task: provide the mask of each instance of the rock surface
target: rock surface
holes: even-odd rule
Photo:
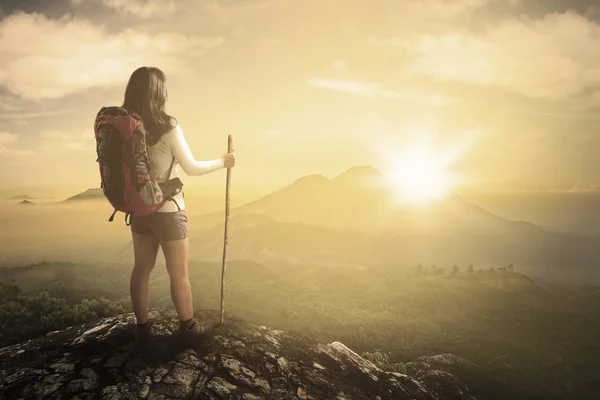
[[[0,349],[0,398],[5,399],[237,399],[247,400],[268,399],[370,399],[467,400],[484,399],[474,395],[456,376],[444,369],[445,362],[475,366],[453,355],[445,355],[419,359],[407,365],[412,375],[384,372],[339,342],[323,344],[297,333],[270,329],[250,324],[231,316],[226,317],[225,325],[217,327],[215,331],[192,349],[184,347],[173,333],[178,329],[177,315],[170,311],[151,310],[153,340],[148,347],[136,348],[133,340],[134,314],[125,314],[50,333],[41,338]],[[204,311],[196,314],[203,319],[219,320],[216,312]]]

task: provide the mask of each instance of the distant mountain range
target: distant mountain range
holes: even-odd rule
[[[544,231],[541,228],[527,222],[509,220],[492,214],[458,196],[447,197],[422,208],[400,203],[395,197],[393,186],[382,173],[371,167],[353,167],[331,180],[319,174],[306,176],[275,192],[257,200],[235,208],[231,210],[231,215],[248,214],[263,214],[279,222],[311,224],[336,229],[353,230],[372,234],[381,233],[389,234],[408,233],[454,232],[458,231],[518,235]],[[202,225],[213,225],[222,221],[223,212],[205,215],[201,221]]]
[[[477,269],[516,264],[522,272],[547,277],[584,277],[600,264],[599,239],[552,232],[525,221],[512,221],[493,214],[459,196],[451,196],[432,203],[425,207],[416,207],[398,202],[391,183],[382,173],[371,167],[354,167],[331,179],[318,175],[308,175],[264,197],[231,210],[228,260],[247,259],[275,268],[316,266],[366,268],[383,265],[413,266],[417,264],[445,266],[474,264]],[[189,228],[189,259],[207,261],[218,261],[222,258],[224,219],[223,211],[190,218]],[[101,189],[92,189],[70,199],[103,198]],[[114,255],[115,259],[126,259],[132,256],[131,242]]]
[[[34,205],[36,204],[28,200],[24,200],[20,202],[16,205]]]
[[[382,264],[408,265],[418,263],[445,265],[450,263],[475,264],[485,268],[515,263],[526,269],[542,274],[583,274],[600,263],[600,253],[596,250],[600,242],[595,238],[550,232],[526,221],[512,221],[490,213],[458,196],[451,196],[421,208],[399,203],[394,196],[393,187],[382,173],[371,167],[354,167],[331,179],[318,175],[306,176],[279,190],[262,198],[231,210],[229,255],[249,259],[269,265],[293,265],[364,266]],[[190,258],[217,260],[222,253],[223,212],[205,215],[194,222],[190,227]]]

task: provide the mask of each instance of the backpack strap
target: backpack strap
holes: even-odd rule
[[[170,166],[169,171],[167,177],[167,181],[170,180],[172,169],[176,160],[174,156],[173,157]],[[177,202],[173,197],[170,197],[166,200],[168,201],[172,201],[176,206],[179,212],[181,209]]]
[[[168,172],[167,177],[167,181],[169,180],[171,175],[173,166],[174,166],[174,162],[176,161],[175,157],[173,156]]]
[[[181,212],[181,209],[177,202],[173,197],[170,197],[166,200],[168,201],[172,201],[176,206],[179,212],[180,210]]]
[[[114,217],[118,210],[116,208],[109,218],[109,220],[107,221],[112,222],[114,219]]]

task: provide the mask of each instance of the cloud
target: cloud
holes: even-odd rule
[[[79,136],[80,139],[83,140],[88,140],[95,139],[95,134],[93,130],[94,129],[84,129]]]
[[[192,71],[187,61],[201,56],[211,49],[220,45],[224,39],[220,37],[201,37],[169,32],[144,33],[131,28],[115,33],[110,33],[102,27],[92,25],[89,21],[67,17],[54,20],[39,14],[30,14],[19,12],[0,21],[0,59],[4,60],[0,68],[0,85],[4,85],[11,92],[28,99],[39,99],[58,98],[97,87],[107,87],[123,83],[134,69],[142,65],[158,64],[169,73],[178,74]]]
[[[489,0],[456,0],[452,1],[442,0],[423,0],[421,1],[410,1],[410,3],[414,3],[411,6],[426,13],[429,12],[432,17],[445,17],[443,18],[453,17],[459,14],[471,11],[482,7],[488,4]]]
[[[2,118],[5,112],[14,112],[23,110],[19,100],[13,96],[0,95],[0,111],[2,111],[2,114],[0,114],[0,118]]]
[[[440,95],[421,92],[401,91],[397,91],[381,88],[379,85],[354,81],[331,79],[324,79],[315,78],[307,80],[307,84],[314,86],[326,88],[368,98],[384,98],[401,100],[409,102],[441,106],[455,104],[457,100]]]
[[[18,140],[18,135],[8,132],[0,132],[0,146],[2,145],[14,143]]]
[[[40,131],[39,137],[44,140],[53,141],[61,141],[70,140],[72,136],[72,135],[61,131],[55,130],[46,130],[41,132]]]
[[[38,153],[32,150],[28,149],[14,149],[0,145],[0,153],[4,156],[20,157],[27,156],[34,156],[38,154]]]
[[[175,8],[175,1],[171,0],[103,0],[103,4],[106,6],[124,14],[133,15],[142,18],[150,18],[158,16],[162,17],[166,14],[173,11]]]
[[[401,15],[408,16],[402,24],[417,24],[417,26],[426,20],[431,21],[446,21],[468,16],[477,10],[496,3],[508,3],[512,5],[516,5],[521,2],[518,0],[397,0],[393,2],[394,10],[389,10],[397,15]]]
[[[19,136],[16,134],[4,131],[0,133],[0,153],[3,157],[8,156],[30,156],[35,154],[35,152],[31,150],[27,149],[17,149],[12,146],[18,142]]]
[[[82,132],[78,133],[61,130],[44,130],[39,133],[36,142],[39,146],[39,150],[43,153],[48,154],[60,154],[65,152],[65,150],[95,152],[95,141],[93,132],[87,129]]]
[[[5,88],[0,87],[0,121],[9,121],[13,123],[20,123],[26,119],[64,115],[78,110],[76,109],[67,107],[57,108],[56,106],[48,107],[36,101],[27,100],[9,93],[9,91]]]
[[[57,108],[56,106],[48,107],[40,102],[29,100],[10,94],[6,88],[0,87],[0,121],[8,121],[14,124],[22,124],[27,119],[48,117],[64,115],[78,110],[76,109],[68,107]]]
[[[10,113],[5,112],[0,100],[0,110],[2,110],[2,114],[0,114],[0,120],[10,120],[17,121],[26,119],[48,117],[53,116],[57,116],[67,114],[78,110],[76,109],[50,110],[51,111],[28,111],[8,112]]]
[[[156,17],[162,17],[174,11],[176,7],[176,2],[173,0],[71,0],[71,4],[76,7],[82,6],[88,4],[100,4],[121,14],[127,16],[132,16],[144,19],[148,19]]]
[[[538,20],[527,17],[502,21],[490,26],[482,33],[458,33],[434,35],[422,35],[405,39],[391,38],[371,42],[376,46],[387,49],[407,59],[402,71],[407,77],[426,76],[440,80],[465,82],[470,84],[499,87],[534,98],[553,99],[564,99],[577,94],[588,88],[600,85],[600,25],[574,12],[548,14]]]

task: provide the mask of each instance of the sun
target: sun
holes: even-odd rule
[[[429,145],[423,143],[399,151],[394,154],[387,172],[395,186],[395,191],[399,200],[419,204],[427,204],[448,195],[453,185],[453,178],[449,170],[449,160],[441,154],[437,154]]]

